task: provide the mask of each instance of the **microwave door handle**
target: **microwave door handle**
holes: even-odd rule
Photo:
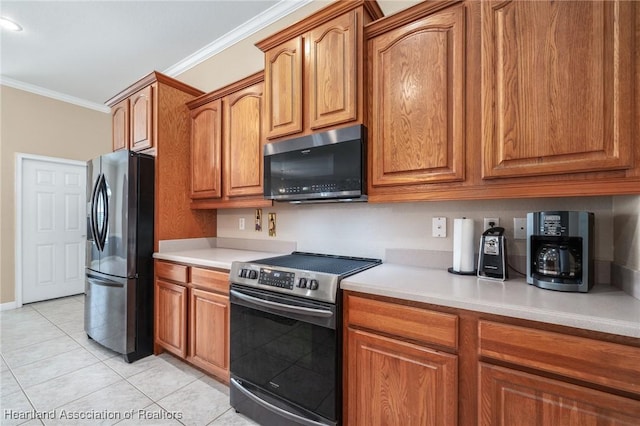
[[[318,309],[296,306],[274,302],[250,296],[235,290],[230,290],[230,294],[239,299],[259,306],[276,309],[284,312],[325,318],[332,317],[334,313],[328,310]]]

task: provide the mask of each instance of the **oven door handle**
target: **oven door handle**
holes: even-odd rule
[[[318,422],[298,415],[285,410],[270,403],[260,398],[244,388],[240,382],[234,378],[231,378],[230,381],[232,386],[242,393],[246,397],[250,399],[257,404],[268,410],[288,419],[306,426],[327,426],[327,424]]]
[[[235,290],[230,290],[230,294],[239,299],[259,306],[277,309],[285,312],[326,318],[335,315],[332,311],[327,310],[303,307],[296,306],[269,301],[244,294]]]

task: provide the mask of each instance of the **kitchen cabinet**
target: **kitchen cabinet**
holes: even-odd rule
[[[460,181],[465,177],[465,122],[464,118],[465,68],[465,8],[460,5],[431,13],[431,5],[425,3],[420,9],[416,9],[403,20],[396,20],[393,27],[386,26],[381,29],[369,29],[371,112],[369,135],[371,158],[371,173],[370,194],[375,194],[378,187],[391,186],[408,186],[426,183]],[[421,13],[427,15],[418,19]]]
[[[259,207],[272,205],[271,201],[265,200],[263,194],[263,149],[264,141],[263,102],[264,74],[260,72],[230,85],[195,99],[187,104],[190,109],[191,123],[191,209],[205,209],[239,207]]]
[[[453,315],[425,310],[351,295],[347,295],[345,305],[345,379],[346,411],[344,415],[348,425],[394,424],[429,425],[457,425],[457,358],[455,354],[457,345],[457,318]],[[432,327],[433,333],[429,333],[428,325]]]
[[[501,1],[424,2],[367,25],[365,29],[369,58],[367,70],[369,101],[369,202],[376,202],[638,194],[640,186],[640,145],[633,136],[640,132],[640,56],[636,53],[640,42],[640,7],[631,1],[556,2],[544,0],[535,2]]]
[[[366,60],[366,51],[363,38],[363,26],[383,15],[376,1],[359,0],[347,2],[336,2],[280,32],[256,44],[265,54],[265,99],[266,139],[276,139],[292,135],[300,135],[354,121],[365,122],[364,64]]]
[[[640,348],[553,332],[481,320],[479,324],[479,352],[482,359],[479,370],[480,384],[479,391],[480,425],[525,425],[552,424],[556,425],[591,424],[607,425],[636,424],[640,416]],[[635,395],[635,399],[610,393],[606,388]],[[509,367],[492,365],[496,363],[513,365]]]
[[[633,167],[633,150],[634,136],[631,123],[633,119],[633,3],[621,1],[566,2],[544,1],[540,2],[488,1],[482,4],[482,66],[483,126],[482,133],[483,177],[487,179],[524,176],[628,169]]]
[[[135,151],[141,151],[154,147],[153,130],[153,113],[152,96],[154,85],[149,85],[114,105],[111,110],[112,118],[112,140],[113,150],[128,149]]]
[[[187,314],[187,282],[188,270],[186,266],[157,261],[155,261],[155,299],[154,314],[155,344],[180,357],[185,358],[187,354],[187,328],[186,324]]]
[[[343,294],[344,322],[344,347],[343,384],[345,424],[475,424],[484,426],[515,425],[636,425],[640,416],[640,339],[632,338],[544,323],[345,290]]]
[[[193,211],[190,207],[190,178],[191,174],[189,150],[189,110],[185,104],[204,92],[157,72],[152,72],[113,97],[106,103],[112,108],[113,140],[113,148],[141,151],[155,156],[155,193],[154,246],[156,251],[160,240],[207,237],[216,236],[216,211]]]
[[[155,353],[166,350],[209,373],[225,383],[229,382],[229,317],[230,313],[228,292],[229,282],[228,272],[178,264],[170,262],[155,260],[156,276],[155,283],[156,293],[154,317],[155,331]]]

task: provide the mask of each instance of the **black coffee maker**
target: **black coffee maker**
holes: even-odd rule
[[[594,285],[594,276],[593,261],[594,245],[593,241],[594,213],[579,211],[545,211],[527,213],[527,282],[541,288],[572,292],[587,292]]]

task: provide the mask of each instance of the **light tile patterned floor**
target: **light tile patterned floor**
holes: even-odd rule
[[[0,425],[7,425],[202,425],[232,425],[243,426],[256,424],[232,410],[229,404],[229,388],[168,354],[147,357],[131,364],[126,363],[121,356],[88,339],[83,329],[84,295],[79,295],[55,300],[30,304],[18,309],[0,312]]]

